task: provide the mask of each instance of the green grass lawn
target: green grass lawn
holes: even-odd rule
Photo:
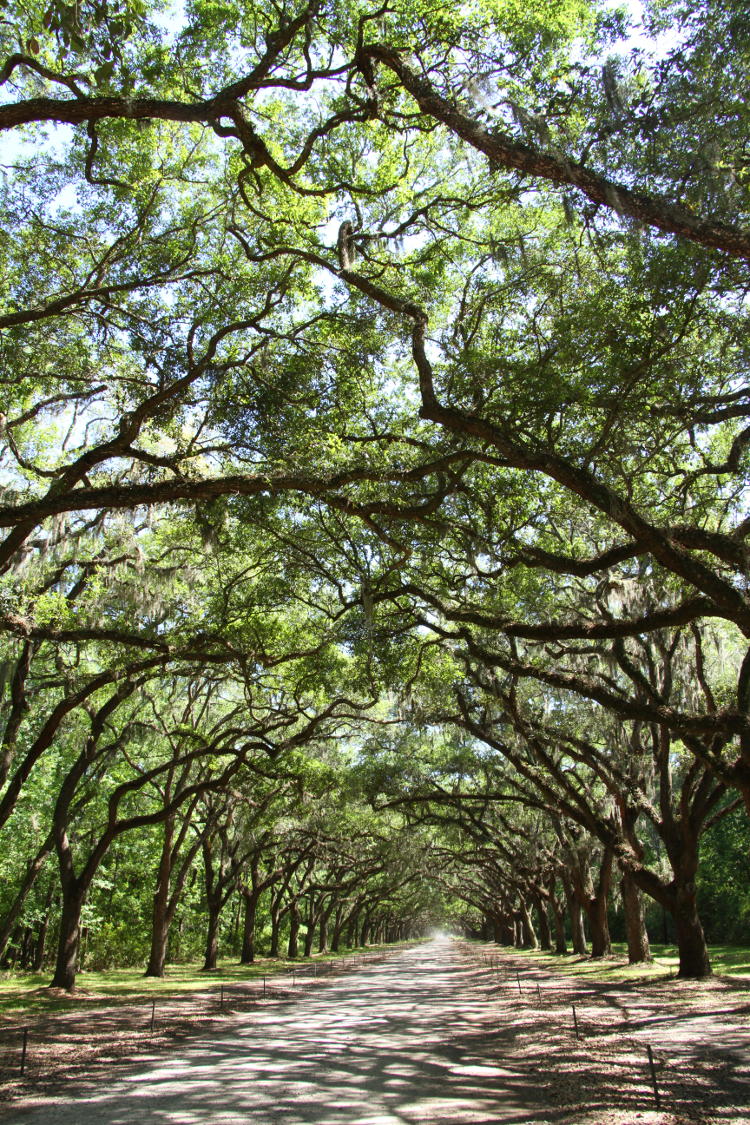
[[[259,958],[253,965],[241,965],[234,961],[220,961],[216,971],[201,972],[200,963],[169,965],[165,978],[146,978],[142,968],[126,968],[95,972],[83,972],[78,975],[76,993],[69,998],[49,994],[47,990],[52,971],[40,974],[0,972],[0,1019],[9,1018],[16,1020],[21,1014],[42,1014],[50,1012],[116,1003],[126,1004],[159,997],[168,998],[209,990],[219,991],[220,986],[256,981],[311,966],[311,961],[302,959],[291,961]],[[360,955],[366,951],[345,949],[336,954],[315,955],[312,961],[316,964]],[[386,947],[368,947],[367,952],[375,952]]]
[[[605,981],[651,980],[667,979],[677,974],[679,963],[678,952],[675,946],[652,944],[651,949],[654,959],[651,964],[629,965],[627,961],[627,951],[625,943],[613,943],[613,958],[596,960],[571,954],[559,955],[527,950],[514,950],[513,952],[528,958],[536,965],[555,971],[589,979]],[[712,967],[715,975],[739,978],[748,977],[747,984],[750,988],[750,948],[724,945],[708,946]]]

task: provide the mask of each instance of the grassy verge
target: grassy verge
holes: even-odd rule
[[[628,965],[625,943],[613,943],[613,955],[609,958],[596,960],[571,954],[557,955],[537,951],[513,949],[513,953],[528,959],[539,967],[581,978],[602,981],[656,981],[676,976],[679,963],[678,953],[675,946],[652,944],[651,949],[654,959],[651,964]],[[737,979],[737,983],[744,984],[750,989],[750,948],[725,945],[708,946],[714,974]]]
[[[312,964],[351,958],[359,954],[397,948],[393,946],[371,946],[366,949],[343,949],[335,954],[316,954],[311,960],[259,959],[251,965],[242,965],[230,960],[220,961],[216,971],[202,972],[199,963],[169,965],[165,978],[146,978],[141,968],[126,968],[95,972],[83,972],[78,975],[76,992],[69,997],[48,993],[50,974],[0,973],[0,1018],[16,1019],[23,1014],[38,1014],[115,1004],[129,1004],[158,997],[164,999],[183,997],[192,993],[218,989],[222,984],[229,985],[247,983],[302,969]]]

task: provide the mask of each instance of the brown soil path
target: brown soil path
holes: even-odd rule
[[[481,961],[474,946],[445,940],[409,949],[325,983],[301,998],[239,1014],[219,1032],[172,1048],[169,1055],[118,1071],[83,1088],[17,1102],[0,1111],[1,1125],[247,1125],[476,1125],[493,1123],[549,1125],[671,1125],[692,1119],[724,1125],[750,1125],[750,1116],[744,1118],[750,1084],[747,1020],[725,1013],[721,1018],[736,1036],[726,1048],[690,1027],[680,1040],[673,1029],[681,1026],[675,1006],[657,1051],[665,1112],[653,1112],[642,1035],[647,1028],[651,1043],[657,1027],[634,999],[579,994],[584,1038],[576,1039],[568,1006],[572,984],[558,975],[538,976],[519,958],[501,954],[501,973]],[[604,1030],[596,1031],[593,1007],[605,1011]],[[678,1066],[664,1058],[679,1041]]]

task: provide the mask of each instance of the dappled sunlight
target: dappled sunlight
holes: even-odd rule
[[[56,1121],[115,1125],[134,1120],[164,1123],[263,1121],[278,1123],[314,1122],[318,1125],[371,1125],[426,1122],[467,1123],[540,1120],[536,1096],[526,1099],[520,1072],[498,1062],[493,1042],[495,1020],[487,1006],[491,991],[474,964],[451,954],[449,940],[438,936],[428,945],[396,955],[292,1003],[276,1003],[254,1013],[251,1019],[238,1017],[231,1032],[194,1045],[181,1054],[124,1077],[114,1087],[98,1091],[73,1104],[54,1106]],[[50,1106],[24,1110],[22,1120],[35,1123],[49,1120]]]
[[[317,989],[233,1016],[229,1028],[179,1049],[179,1053],[123,1074],[111,1085],[79,1092],[78,1098],[27,1104],[0,1118],[7,1125],[159,1125],[305,1125],[527,1125],[674,1125],[684,1111],[713,1101],[711,1121],[719,1125],[746,1125],[717,1094],[710,1069],[705,1068],[705,1040],[718,1033],[725,1060],[732,1063],[731,1087],[734,1107],[750,1092],[746,1065],[748,1035],[729,1005],[710,1022],[707,1013],[650,1004],[626,986],[550,976],[543,967],[512,953],[485,955],[476,946],[436,939],[417,948],[406,949],[345,976],[329,978]],[[645,1042],[653,1043],[660,1082],[669,1112],[655,1113],[645,1060]],[[574,1036],[570,1015],[571,994],[577,1006],[582,1038]],[[691,994],[680,985],[674,997]]]

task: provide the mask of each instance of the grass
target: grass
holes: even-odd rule
[[[680,964],[676,946],[652,944],[651,951],[654,958],[653,963],[631,965],[627,963],[627,952],[625,943],[613,943],[613,958],[596,960],[571,954],[558,955],[528,950],[513,950],[514,953],[528,958],[541,967],[581,978],[607,982],[640,980],[651,982],[676,976]],[[748,977],[746,986],[750,987],[750,949],[746,947],[723,945],[713,945],[708,947],[714,975],[721,977]]]
[[[0,972],[0,1018],[16,1019],[22,1015],[39,1015],[61,1011],[115,1004],[128,1004],[159,997],[166,999],[207,991],[215,991],[221,986],[250,982],[300,969],[311,964],[310,960],[259,959],[251,965],[242,965],[230,960],[220,961],[216,971],[202,972],[199,963],[169,965],[165,978],[146,978],[141,967],[78,973],[75,993],[68,997],[47,992],[51,971],[40,974]],[[315,954],[312,963],[320,963],[350,957],[365,951],[358,949],[344,949],[335,954]],[[368,953],[391,947],[369,945]]]
[[[116,1004],[126,1005],[159,997],[167,999],[218,989],[222,985],[241,984],[284,973],[309,965],[310,961],[260,958],[253,965],[241,965],[229,960],[220,961],[216,971],[202,972],[199,963],[169,965],[165,978],[146,978],[141,967],[79,973],[76,993],[69,997],[49,993],[46,988],[51,974],[0,973],[0,1018],[15,1020],[24,1015],[41,1015],[54,1012]],[[678,954],[675,946],[652,945],[653,963],[646,965],[629,965],[626,960],[626,946],[622,943],[613,943],[613,958],[598,961],[570,954],[563,956],[527,950],[513,950],[515,954],[525,957],[536,966],[575,977],[606,982],[637,981],[655,982],[676,976],[678,966]],[[750,985],[750,948],[723,945],[709,947],[713,971],[718,977],[739,978],[738,983]],[[353,956],[363,951],[346,949],[336,954],[315,955],[314,962],[319,963]],[[368,947],[368,952],[393,947]]]

